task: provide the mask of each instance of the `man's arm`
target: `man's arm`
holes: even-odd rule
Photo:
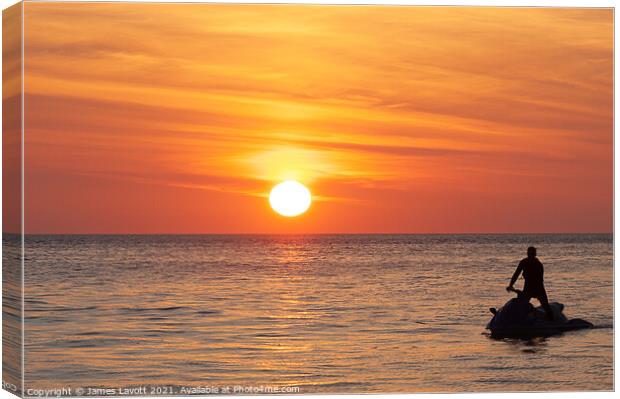
[[[544,267],[542,263],[543,262],[538,261],[540,265],[541,271],[541,277],[545,276],[544,275]]]
[[[517,267],[510,281],[509,287],[505,288],[509,291],[512,289],[522,271],[523,267],[523,263],[521,262],[520,262]]]

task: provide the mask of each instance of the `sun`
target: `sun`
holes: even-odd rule
[[[272,208],[281,215],[289,217],[297,216],[305,212],[309,207],[312,200],[310,191],[302,184],[293,180],[288,180],[275,185],[269,194],[269,201]]]

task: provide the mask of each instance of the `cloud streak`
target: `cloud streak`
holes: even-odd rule
[[[134,202],[145,193],[177,197],[180,206],[199,212],[210,203],[242,205],[248,231],[363,232],[378,230],[381,217],[362,218],[370,212],[402,220],[401,227],[386,223],[385,231],[431,231],[430,225],[415,222],[433,209],[439,230],[467,231],[464,221],[488,212],[498,217],[492,231],[524,230],[520,224],[500,225],[503,213],[519,208],[524,220],[537,204],[519,200],[515,193],[527,193],[549,209],[538,230],[610,231],[611,227],[613,100],[613,10],[591,9],[325,6],[181,4],[27,3],[25,9],[27,165],[31,212],[44,222],[31,224],[33,231],[73,231],[74,227],[45,217],[45,212],[64,212],[43,202],[46,197],[83,197],[96,201],[97,186],[78,189],[77,180],[89,177],[125,188],[114,193]],[[288,176],[304,180],[325,203],[315,216],[330,223],[308,218],[292,227],[282,226],[265,214],[263,197],[273,183]],[[441,196],[460,197],[472,203],[467,218],[459,216],[457,208],[438,210]],[[201,231],[200,223],[178,215],[178,222],[164,226],[176,232]],[[215,219],[204,231],[236,232],[240,224]],[[159,232],[157,222],[135,224],[135,231]],[[102,203],[95,218],[117,213]],[[57,174],[54,187],[43,183],[51,169]],[[577,209],[590,215],[589,221],[569,215]],[[192,188],[207,192],[192,196]],[[371,204],[387,204],[381,211]],[[416,207],[406,207],[416,197]]]

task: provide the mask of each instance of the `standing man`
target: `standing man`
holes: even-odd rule
[[[549,304],[548,299],[544,285],[544,269],[543,265],[536,256],[537,252],[535,247],[529,247],[527,250],[527,257],[521,260],[512,277],[509,285],[506,289],[511,292],[514,288],[513,287],[522,271],[525,281],[522,296],[528,301],[532,298],[538,299],[545,311],[547,320],[553,320],[553,312]]]

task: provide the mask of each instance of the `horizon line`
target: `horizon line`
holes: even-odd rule
[[[44,235],[51,236],[162,236],[162,235],[175,236],[265,236],[269,235],[274,236],[301,236],[299,235],[312,236],[345,235],[446,235],[614,235],[614,231],[610,232],[336,232],[314,233],[270,233],[266,232],[248,233],[219,233],[215,232],[195,233],[124,233],[120,232],[104,233],[42,233],[38,232],[34,233],[24,233],[23,236],[40,236]],[[22,233],[6,232],[2,232],[2,235],[22,235]]]

